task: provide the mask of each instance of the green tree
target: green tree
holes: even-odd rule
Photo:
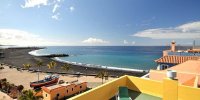
[[[23,64],[23,66],[24,68],[29,70],[29,69],[31,66],[31,64]]]
[[[58,64],[54,61],[50,61],[52,62],[49,62],[49,64],[47,64],[48,69],[52,69],[56,67],[57,65]]]
[[[24,88],[24,86],[23,85],[19,85],[18,87],[17,85],[17,89],[20,93]]]
[[[0,70],[3,70],[4,68],[5,67],[0,67]]]
[[[35,96],[34,97],[34,92],[31,90],[23,90],[21,94],[18,99],[19,100],[39,100],[39,98]]]
[[[70,64],[65,64],[60,68],[62,69],[66,71],[66,72],[70,70]]]
[[[95,77],[97,78],[101,78],[102,80],[102,85],[103,83],[104,77],[106,79],[107,76],[108,78],[108,72],[104,71],[100,71]]]

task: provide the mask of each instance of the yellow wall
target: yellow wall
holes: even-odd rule
[[[73,97],[67,100],[92,100],[90,99],[97,100],[107,100],[111,98],[112,97],[117,94],[118,90],[118,87],[121,86],[126,86],[126,84],[127,76],[124,76],[120,78],[109,82],[102,85],[89,91],[83,93],[77,96]]]
[[[128,76],[124,76],[117,79],[104,84],[89,91],[83,93],[74,97],[73,97],[68,100],[90,100],[91,98],[97,100],[107,100],[114,96],[118,91],[118,87],[121,86],[127,86],[129,89],[144,93],[155,96],[163,98],[163,100],[200,100],[200,89],[198,88],[189,87],[181,85],[178,84],[177,80],[165,79],[162,82],[158,81],[151,80],[139,78],[138,77]]]
[[[138,77],[128,76],[127,85],[129,89],[140,92],[153,95],[153,96],[162,97],[163,87],[162,82],[151,80],[139,78]]]
[[[178,98],[178,81],[176,80],[174,80],[167,78],[163,80],[163,100],[177,100]]]
[[[179,85],[178,88],[178,95],[179,99],[177,100],[200,100],[200,88],[195,88],[187,86]]]

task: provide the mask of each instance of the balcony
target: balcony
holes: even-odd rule
[[[162,100],[160,99],[169,100],[200,100],[200,89],[187,86],[180,85],[177,80],[165,79],[162,80],[164,81],[157,81],[146,79],[130,76],[126,76],[126,75],[117,79],[104,84],[91,90],[76,96],[69,99],[70,100],[90,100],[91,98],[95,100],[114,100],[117,98],[115,97],[118,93],[118,90],[119,86],[124,86],[128,87],[129,91],[129,95],[132,99],[137,100]]]

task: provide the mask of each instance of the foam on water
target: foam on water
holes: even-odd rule
[[[49,55],[47,54],[41,54],[37,52],[41,50],[41,49],[38,50],[34,50],[29,52],[30,55],[36,56],[45,55]]]
[[[82,63],[72,62],[60,59],[59,57],[55,57],[52,59],[60,62],[67,63],[75,65],[79,65],[83,67],[91,67],[105,69],[118,70],[128,71],[139,72],[143,72],[147,70],[134,69],[126,68],[122,68],[109,66],[105,66],[90,64],[86,64]]]

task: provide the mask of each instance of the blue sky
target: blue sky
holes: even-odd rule
[[[168,45],[173,40],[182,45],[187,45],[192,44],[192,40],[200,38],[200,1],[198,0],[0,0],[0,43],[3,44],[26,45]]]

